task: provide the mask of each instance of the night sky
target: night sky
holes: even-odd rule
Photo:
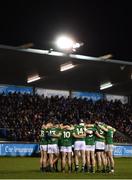
[[[78,41],[84,42],[84,46],[79,49],[77,53],[80,54],[84,54],[92,56],[100,56],[108,53],[112,53],[115,59],[120,59],[128,61],[132,61],[132,19],[131,0],[85,0],[68,1],[63,0],[59,1],[55,0],[51,0],[47,1],[43,0],[30,1],[26,0],[18,0],[17,3],[14,1],[5,1],[0,6],[0,44],[8,45],[17,46],[30,42],[34,43],[34,48],[47,49],[54,48],[53,42],[58,35],[64,33],[69,35],[73,37]]]

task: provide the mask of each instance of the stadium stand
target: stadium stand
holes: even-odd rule
[[[119,101],[114,101],[116,102],[110,101],[102,100],[94,102],[92,100],[72,98],[69,97],[67,98],[55,96],[50,98],[42,96],[36,95],[24,94],[16,93],[5,95],[4,93],[0,95],[0,126],[1,130],[0,132],[6,140],[21,141],[29,141],[38,142],[39,140],[40,127],[41,127],[43,121],[47,120],[49,117],[53,117],[57,119],[57,120],[61,122],[67,120],[70,122],[75,119],[81,119],[79,118],[88,119],[92,118],[91,114],[96,114],[100,115],[101,121],[102,121],[116,128],[117,132],[114,138],[116,142],[130,142],[132,138],[132,107],[127,104],[123,104]]]

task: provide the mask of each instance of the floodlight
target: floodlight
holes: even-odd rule
[[[100,86],[100,90],[101,90],[112,87],[114,85],[110,82],[106,82],[108,83],[105,83],[101,85]]]
[[[73,49],[80,48],[81,44],[80,43],[77,43],[73,44]]]
[[[61,36],[57,39],[56,44],[60,49],[68,50],[73,48],[74,41],[70,38],[66,36]]]
[[[30,83],[41,79],[39,75],[35,75],[35,76],[30,77],[27,79],[27,83]]]
[[[75,67],[76,66],[71,63],[66,63],[68,64],[63,64],[60,66],[60,70],[61,72],[64,71],[71,69]]]

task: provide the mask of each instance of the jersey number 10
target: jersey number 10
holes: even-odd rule
[[[70,138],[70,132],[66,131],[63,132],[64,138]]]

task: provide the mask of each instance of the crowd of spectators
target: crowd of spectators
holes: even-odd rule
[[[119,101],[112,102],[112,101],[109,102],[105,100],[102,100],[94,102],[91,100],[84,99],[58,97],[59,96],[49,98],[43,96],[26,94],[14,93],[13,94],[9,93],[8,95],[0,94],[0,127],[5,129],[9,131],[8,137],[10,140],[19,141],[32,141],[37,142],[39,139],[39,135],[41,127],[43,121],[48,120],[49,117],[55,117],[58,121],[62,122],[66,120],[71,121],[75,119],[79,119],[81,118],[86,119],[90,119],[92,114],[99,114],[102,121],[116,128],[120,133],[115,135],[115,141],[120,142],[128,141],[129,138],[132,139],[132,107],[127,104],[123,104]]]

